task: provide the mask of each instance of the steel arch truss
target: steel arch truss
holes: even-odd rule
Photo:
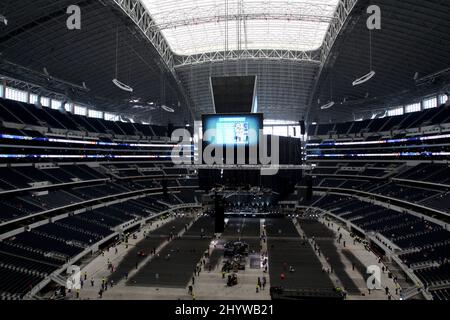
[[[305,52],[301,51],[279,50],[234,50],[226,52],[225,51],[205,53],[196,55],[180,56],[176,56],[176,63],[175,67],[205,63],[219,62],[229,60],[258,60],[262,59],[273,60],[286,60],[302,62],[320,63],[319,58],[319,52]]]
[[[344,27],[348,17],[359,0],[341,0],[339,3],[335,13],[334,19],[333,19],[325,36],[320,56],[320,60],[322,67],[326,62],[331,50],[335,42],[343,27]]]
[[[169,45],[159,29],[158,29],[149,13],[140,0],[111,0],[133,21],[147,39],[153,46],[155,48],[180,89],[180,92],[187,104],[192,114],[192,103],[190,99],[182,88],[182,85],[175,71],[175,57]]]
[[[153,20],[149,13],[143,5],[140,0],[112,0],[116,5],[120,7],[125,14],[133,21],[156,49],[171,72],[174,72],[174,56],[170,47],[166,40]]]

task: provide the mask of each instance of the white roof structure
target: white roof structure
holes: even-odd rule
[[[330,24],[333,20],[339,0],[141,0],[156,26],[161,32],[175,55],[192,55],[222,51],[247,50],[271,50],[310,51],[320,48]]]

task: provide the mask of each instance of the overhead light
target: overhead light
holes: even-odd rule
[[[369,73],[365,75],[360,78],[357,79],[352,83],[354,87],[355,86],[360,85],[368,81],[374,77],[376,73],[375,71],[370,71]]]
[[[5,16],[1,15],[0,16],[0,23],[3,23],[6,27],[8,23],[8,22],[7,18]]]
[[[154,105],[154,102],[149,102],[146,104],[153,105]]]
[[[162,105],[161,108],[166,111],[172,113],[175,111],[174,109],[165,105]]]
[[[139,105],[135,105],[131,107],[134,109],[140,109],[145,108],[145,106]]]
[[[121,82],[117,79],[113,79],[112,81],[116,86],[122,90],[130,92],[133,92],[133,88],[128,85],[125,84]]]
[[[136,103],[140,102],[140,99],[138,98],[136,99],[130,99],[129,102],[132,103]]]
[[[331,102],[320,107],[322,109],[320,110],[325,110],[330,108],[336,104],[334,103],[336,102],[332,101]]]

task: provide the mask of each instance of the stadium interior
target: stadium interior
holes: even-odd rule
[[[0,0],[0,300],[427,300],[450,300],[450,1],[440,0]]]

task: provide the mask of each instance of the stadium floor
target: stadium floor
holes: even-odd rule
[[[240,240],[249,244],[249,252],[260,252],[260,218],[230,218],[224,231],[221,237],[226,241]]]

